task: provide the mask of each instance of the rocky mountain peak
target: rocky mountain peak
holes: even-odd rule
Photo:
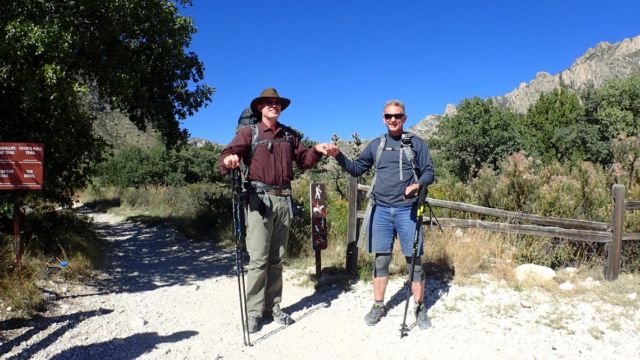
[[[525,113],[531,105],[535,103],[541,94],[550,92],[559,87],[564,86],[575,91],[579,91],[590,86],[599,87],[611,80],[625,78],[635,73],[640,73],[640,35],[617,43],[600,42],[594,47],[589,49],[567,69],[555,75],[542,71],[538,72],[533,80],[519,84],[514,90],[504,95],[493,97],[496,103],[521,113]],[[424,138],[429,138],[444,115],[455,113],[455,105],[448,104],[443,115],[428,115],[412,128],[408,129]]]

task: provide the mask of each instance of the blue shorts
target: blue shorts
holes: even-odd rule
[[[379,205],[375,205],[372,210],[371,219],[369,226],[369,252],[374,253],[391,253],[393,248],[393,243],[396,236],[398,236],[403,254],[406,256],[412,256],[414,243],[416,234],[416,211],[414,206],[402,207],[390,207]],[[418,236],[418,250],[417,255],[421,256],[423,252],[422,240],[423,236],[422,226],[420,226]]]

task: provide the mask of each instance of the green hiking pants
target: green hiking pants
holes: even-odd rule
[[[250,317],[261,317],[264,310],[271,310],[281,302],[283,281],[282,276],[282,259],[286,253],[290,225],[289,208],[289,199],[285,196],[266,195],[251,193],[249,197],[249,208],[247,216],[247,235],[246,244],[250,259],[247,269],[247,312]],[[259,206],[262,201],[263,206]]]

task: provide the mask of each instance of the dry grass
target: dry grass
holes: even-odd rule
[[[511,244],[509,237],[476,229],[470,229],[466,230],[445,228],[443,233],[435,228],[431,233],[427,232],[426,236],[424,261],[446,266],[455,270],[455,280],[460,282],[473,281],[470,276],[480,273],[489,273],[499,279],[503,279],[509,282],[513,282],[513,260],[515,248]]]
[[[573,282],[577,283],[577,289],[575,295],[590,300],[599,300],[612,305],[620,306],[625,308],[636,309],[640,308],[638,298],[640,295],[640,274],[622,274],[614,281],[609,281],[605,280],[600,269],[584,269],[575,276]]]
[[[42,309],[44,305],[42,297],[42,282],[47,281],[66,282],[79,280],[89,275],[91,271],[101,264],[105,250],[103,242],[91,227],[89,220],[68,210],[36,212],[27,215],[23,237],[24,251],[22,256],[20,277],[17,272],[12,237],[3,237],[0,241],[0,318],[11,317],[24,317]],[[62,267],[58,266],[63,260],[69,265]]]

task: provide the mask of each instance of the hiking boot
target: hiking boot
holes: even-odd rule
[[[415,311],[416,320],[417,326],[421,329],[426,329],[432,326],[429,318],[427,314],[427,310],[423,303],[421,303],[416,306]]]
[[[259,331],[260,329],[260,318],[249,316],[248,319],[247,324],[248,322],[248,332],[251,333],[255,333]]]
[[[383,305],[374,304],[371,309],[369,313],[365,316],[365,323],[370,326],[372,326],[378,323],[382,317],[386,315],[387,310],[385,306]]]
[[[293,323],[294,321],[289,314],[283,311],[278,308],[274,308],[272,313],[273,319],[276,323],[283,325],[289,325]]]

